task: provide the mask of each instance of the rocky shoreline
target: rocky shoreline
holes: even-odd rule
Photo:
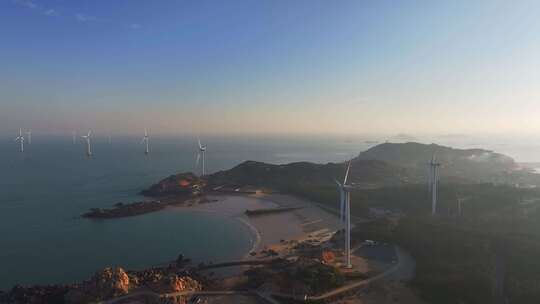
[[[149,213],[159,211],[169,206],[177,206],[190,205],[211,202],[203,194],[203,190],[205,186],[205,182],[201,179],[192,173],[179,173],[181,174],[172,175],[160,181],[149,188],[141,191],[140,194],[146,197],[155,198],[152,200],[135,202],[126,204],[122,202],[117,203],[111,208],[93,208],[81,215],[83,218],[98,219],[108,219],[135,216]]]
[[[114,205],[114,207],[109,209],[97,208],[93,208],[81,215],[83,218],[98,219],[109,219],[127,217],[136,216],[158,211],[162,210],[169,206],[181,206],[199,204],[213,202],[202,195],[198,195],[196,196],[192,196],[168,198],[161,200],[144,201],[125,204],[120,202]]]
[[[180,255],[176,261],[164,267],[159,267],[136,271],[127,271],[120,267],[107,267],[97,272],[88,280],[82,282],[70,284],[23,286],[17,285],[7,292],[0,292],[0,303],[29,303],[34,304],[57,303],[65,303],[72,304],[98,302],[141,290],[151,290],[157,293],[188,291],[197,291],[202,290],[203,286],[210,285],[211,280],[197,271],[197,266],[191,265],[191,261]]]

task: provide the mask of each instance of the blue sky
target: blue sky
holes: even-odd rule
[[[532,133],[540,131],[540,92],[537,87],[540,79],[540,3],[533,1],[444,1],[280,1],[150,1],[0,0],[0,130],[11,133],[21,127],[52,133],[91,128],[99,132],[134,133],[145,127],[157,133],[403,133],[437,132],[442,133]]]

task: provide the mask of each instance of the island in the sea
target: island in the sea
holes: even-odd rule
[[[92,208],[81,216],[85,218],[104,219],[108,219],[141,215],[161,210],[169,206],[181,206],[205,203],[209,202],[208,198],[202,194],[205,185],[204,181],[192,173],[179,173],[181,174],[172,175],[151,186],[151,187],[140,192],[140,194],[150,199],[137,202],[125,203],[121,202],[117,203],[111,208]]]

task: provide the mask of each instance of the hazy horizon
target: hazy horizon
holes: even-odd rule
[[[0,34],[4,38],[0,52],[0,134],[10,135],[22,128],[57,134],[90,129],[103,133],[137,135],[146,127],[154,134],[399,134],[444,134],[448,133],[526,135],[539,134],[540,92],[536,87],[540,79],[540,39],[534,34],[539,25],[540,2],[528,1],[513,3],[502,1],[455,1],[451,3],[413,3],[342,1],[338,3],[323,1],[224,2],[178,1],[134,3],[127,2],[9,0],[0,2]]]

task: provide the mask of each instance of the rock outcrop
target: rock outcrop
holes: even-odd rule
[[[91,281],[95,285],[95,289],[98,294],[107,297],[111,297],[123,295],[128,293],[130,288],[130,279],[127,273],[121,267],[113,268],[108,267],[95,274]]]
[[[141,191],[141,194],[146,196],[153,197],[173,196],[184,195],[189,195],[198,192],[203,187],[202,182],[195,174],[189,172],[187,173],[182,173],[170,176],[164,179],[153,185],[148,189]]]
[[[103,300],[127,294],[137,283],[137,279],[131,279],[124,269],[119,267],[115,268],[108,267],[96,273],[89,281],[85,281],[68,292],[65,297],[65,302],[74,304],[91,302]]]
[[[43,304],[54,303],[81,304],[98,302],[125,295],[132,292],[136,292],[141,287],[148,288],[158,293],[188,291],[199,291],[212,282],[206,277],[186,267],[192,261],[180,254],[175,262],[163,267],[158,267],[135,271],[127,271],[119,267],[107,267],[95,273],[89,280],[78,283],[55,285],[15,286],[8,292],[0,291],[0,304]]]
[[[185,276],[181,277],[175,274],[172,274],[167,278],[168,286],[170,292],[188,291],[198,291],[202,289],[202,286],[195,280],[189,277]]]

